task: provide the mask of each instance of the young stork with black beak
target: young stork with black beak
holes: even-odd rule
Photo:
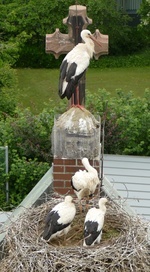
[[[93,57],[94,51],[94,43],[97,43],[100,47],[101,45],[94,37],[91,33],[90,31],[85,29],[86,30],[82,30],[81,35],[81,37],[84,42],[85,43],[78,43],[66,56],[62,62],[61,66],[60,67],[59,88],[59,95],[63,100],[66,96],[68,100],[71,98],[72,94],[79,91],[77,86],[84,73],[88,67],[90,63],[90,59]],[[77,106],[81,107],[80,106],[78,100]]]
[[[104,219],[106,211],[106,206],[105,206],[107,202],[107,198],[100,198],[99,203],[99,208],[96,208],[94,207],[90,209],[89,210],[86,215],[84,225],[84,239],[83,246],[92,246],[95,244],[99,244],[102,236],[102,231],[104,223]]]
[[[54,206],[54,207],[48,214],[45,221],[45,226],[44,231],[42,235],[43,239],[47,240],[48,241],[54,238],[57,238],[63,235],[66,235],[67,234],[71,227],[70,225],[74,218],[76,213],[76,209],[75,204],[71,201],[73,201],[73,198],[70,196],[66,196],[64,201]]]

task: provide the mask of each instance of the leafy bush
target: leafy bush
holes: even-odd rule
[[[106,118],[105,125],[105,153],[114,154],[124,154],[141,155],[150,156],[150,131],[149,127],[150,119],[150,91],[145,89],[145,94],[143,98],[134,98],[132,91],[125,95],[121,90],[117,90],[117,94],[116,97],[111,97],[109,93],[105,90],[98,89],[97,94],[89,94],[87,97],[87,106],[93,113],[98,114],[102,117],[102,120]]]
[[[147,45],[147,48],[150,44],[150,1],[148,0],[142,0],[142,3],[138,12],[139,16],[140,15],[141,20],[140,21],[140,25],[139,23],[138,29],[142,36],[144,40]]]
[[[10,68],[10,65],[6,63],[0,62],[0,119],[5,117],[7,115],[13,115],[14,113],[15,107],[16,109],[17,100],[15,92],[16,92],[16,87],[17,81],[16,76],[14,70]]]
[[[3,184],[7,181],[9,184],[9,203],[6,203],[6,201],[4,197],[4,193],[3,192],[3,197],[0,201],[1,207],[9,209],[19,204],[24,198],[31,190],[42,177],[46,172],[49,168],[49,164],[48,163],[38,162],[36,158],[32,160],[32,159],[27,160],[26,157],[19,158],[18,153],[14,150],[12,150],[12,162],[10,168],[10,170],[8,174],[3,174],[3,182],[0,182],[2,184]]]
[[[28,159],[33,159],[37,157],[38,161],[49,162],[51,161],[51,145],[50,136],[53,124],[54,116],[54,110],[43,110],[43,112],[37,116],[33,115],[29,109],[26,109],[23,111],[19,109],[16,109],[15,118],[9,116],[7,119],[0,122],[0,144],[2,145],[6,144],[9,145],[9,149],[11,150],[15,149],[20,158],[24,156]]]
[[[3,63],[9,63],[7,64],[13,65],[15,64],[19,57],[19,46],[16,41],[12,42],[13,41],[6,42],[8,41],[1,43],[0,48],[0,57],[1,61],[5,62]]]
[[[148,49],[143,52],[142,51],[139,53],[126,56],[103,56],[98,59],[100,60],[94,61],[96,60],[91,60],[90,65],[91,68],[113,68],[130,67],[141,67],[150,66],[150,60],[149,56],[150,54],[150,50]]]
[[[4,146],[7,144],[9,148],[9,171],[8,175],[1,173],[0,188],[4,188],[6,180],[10,183],[10,198],[9,207],[12,205],[18,205],[25,196],[33,187],[40,179],[50,167],[52,158],[51,155],[51,142],[50,138],[53,124],[54,120],[54,109],[45,108],[38,116],[34,116],[28,108],[23,111],[16,109],[15,113],[15,117],[7,116],[7,119],[0,119],[0,145]],[[3,207],[7,207],[5,206],[9,204],[4,201],[4,193],[2,193],[3,198],[1,198],[0,203]]]

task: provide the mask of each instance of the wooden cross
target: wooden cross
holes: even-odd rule
[[[84,29],[86,29],[89,24],[92,24],[92,19],[88,18],[86,12],[86,7],[84,6],[78,5],[74,5],[69,7],[69,15],[68,17],[63,19],[63,24],[69,25],[68,26],[68,34],[64,34],[60,32],[58,28],[57,28],[55,32],[51,34],[46,34],[46,53],[50,53],[54,55],[57,60],[61,54],[66,54],[73,49],[73,47],[79,43],[80,42],[82,42],[80,35],[81,31]],[[93,35],[94,35],[96,39],[100,42],[101,46],[95,45],[95,51],[94,55],[95,59],[97,59],[102,55],[108,54],[108,35],[104,35],[99,32],[98,28]],[[80,105],[84,105],[85,103],[85,73],[84,75],[80,81],[79,86],[79,101]],[[74,94],[71,96],[75,96],[71,99],[75,105],[77,100],[77,99]]]

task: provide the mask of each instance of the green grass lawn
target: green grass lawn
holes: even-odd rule
[[[48,100],[53,100],[55,104],[59,103],[58,86],[59,70],[53,69],[31,69],[18,69],[16,70],[18,78],[18,86],[20,90],[18,96],[19,100],[19,104],[23,107],[30,107],[34,113],[39,113],[44,107],[44,103],[50,101]],[[131,68],[111,68],[100,70],[102,69],[93,69],[89,68],[86,74],[86,89],[92,92],[96,92],[100,88],[104,88],[108,91],[114,96],[116,92],[114,91],[117,89],[122,89],[125,93],[132,90],[135,96],[142,96],[146,88],[150,88],[150,67],[133,67]]]

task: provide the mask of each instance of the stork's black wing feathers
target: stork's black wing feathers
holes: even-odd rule
[[[64,78],[65,79],[67,71],[68,64],[66,60],[64,61],[63,61],[60,67],[60,71],[59,82],[59,89],[58,93],[61,98],[63,98],[66,96],[63,97],[62,92],[62,87]]]
[[[56,211],[52,211],[54,210],[50,211],[47,215],[45,220],[45,224],[47,224],[52,221],[53,218],[55,213],[56,213]]]
[[[74,62],[72,63],[71,64],[67,72],[66,79],[67,83],[68,82],[73,79],[72,78],[74,75],[75,77],[76,67],[77,69],[77,64]]]
[[[56,211],[52,211],[47,215],[46,219],[44,231],[42,236],[43,236],[44,239],[47,240],[51,237],[51,235],[56,233],[57,232],[62,230],[68,226],[70,225],[70,223],[64,224],[59,224],[58,221],[60,217],[58,213]]]
[[[63,61],[60,67],[60,76],[62,80],[66,77],[67,70],[68,64],[67,60],[66,60],[64,61]]]
[[[93,221],[87,221],[85,222],[84,231],[84,236],[86,245],[91,245],[97,238],[101,232],[101,230],[98,230],[98,223]]]
[[[68,100],[70,99],[73,93],[74,93],[77,86],[79,82],[79,81],[83,75],[85,71],[84,72],[77,76],[73,79],[71,79],[68,83],[66,90],[64,94],[61,98],[64,98],[66,96]]]
[[[59,92],[58,92],[61,99],[67,97],[68,101],[70,99],[73,93],[74,93],[79,81],[83,75],[85,71],[84,71],[80,74],[75,76],[76,71],[77,67],[77,64],[75,62],[71,63],[70,67],[68,69],[68,64],[67,60],[64,60],[61,65],[60,68],[59,86]],[[62,93],[63,83],[64,79],[67,83],[68,82],[66,89],[64,93]]]

